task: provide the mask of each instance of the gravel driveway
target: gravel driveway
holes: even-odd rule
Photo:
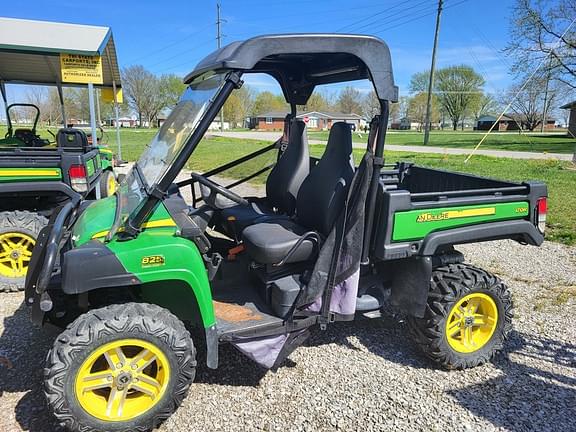
[[[548,242],[540,248],[521,246],[509,240],[461,247],[470,262],[499,274],[511,286],[516,306],[516,321],[505,352],[491,363],[471,370],[450,372],[437,369],[416,350],[401,319],[389,314],[383,319],[334,324],[325,332],[316,331],[306,345],[296,350],[277,373],[264,371],[230,347],[220,347],[221,368],[216,371],[209,370],[200,363],[196,381],[179,411],[160,427],[160,431],[203,431],[224,430],[301,431],[452,430],[575,431],[576,425],[576,249]],[[0,411],[0,431],[58,431],[46,409],[40,386],[44,358],[56,334],[54,330],[34,328],[30,323],[21,292],[0,295]]]

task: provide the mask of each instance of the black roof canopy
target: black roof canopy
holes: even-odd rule
[[[370,79],[380,100],[398,101],[398,89],[394,84],[390,53],[387,44],[377,37],[360,35],[328,34],[284,34],[260,36],[243,41],[231,43],[205,57],[185,79],[187,84],[199,76],[210,71],[237,70],[245,72],[267,73],[277,79],[288,102],[304,106],[316,85],[364,79]]]

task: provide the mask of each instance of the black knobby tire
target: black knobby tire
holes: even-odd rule
[[[33,212],[16,210],[12,211],[0,212],[0,236],[12,233],[19,233],[36,240],[40,231],[48,222],[47,218],[39,214]],[[15,292],[24,290],[25,276],[19,277],[11,277],[4,275],[0,272],[0,292]],[[0,252],[2,248],[0,244]]]
[[[52,349],[48,354],[44,371],[45,385],[45,394],[50,408],[60,424],[72,431],[107,431],[111,432],[128,431],[148,431],[156,427],[177,409],[186,395],[195,375],[196,366],[195,349],[189,334],[182,322],[168,311],[156,305],[140,303],[130,303],[119,305],[113,305],[87,312],[76,319],[56,340]],[[75,383],[77,374],[83,363],[96,349],[107,343],[124,339],[138,339],[154,344],[167,357],[171,372],[167,389],[159,401],[150,409],[137,417],[124,421],[106,421],[93,416],[82,408],[75,393]]]
[[[410,317],[407,322],[411,334],[416,343],[427,356],[435,362],[448,369],[461,369],[474,367],[490,360],[503,346],[508,334],[512,328],[513,308],[511,295],[507,286],[497,277],[484,270],[465,264],[452,264],[437,268],[433,272],[428,300],[424,317],[420,318]],[[479,293],[487,295],[496,303],[498,318],[494,332],[488,342],[476,351],[466,353],[457,351],[450,346],[446,333],[446,322],[450,312],[460,299],[472,293]]]

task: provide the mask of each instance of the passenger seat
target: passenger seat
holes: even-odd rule
[[[307,137],[307,131],[305,123],[299,120],[292,120],[287,147],[269,174],[266,183],[266,198],[252,200],[249,206],[236,205],[222,210],[221,214],[226,231],[238,236],[249,225],[265,220],[270,217],[277,218],[282,215],[286,219],[293,215],[296,205],[296,199],[302,183],[309,173],[310,169],[309,165],[310,160]]]
[[[352,156],[352,137],[350,125],[343,122],[333,123],[323,156],[301,185],[296,202],[296,217],[292,220],[272,220],[254,224],[244,229],[242,236],[247,252],[254,261],[263,264],[279,264],[282,260],[286,264],[311,259],[315,252],[314,238],[321,239],[328,236],[336,220],[343,210],[348,190],[355,172]],[[309,234],[304,240],[300,240],[305,234]],[[290,256],[286,258],[290,251]]]

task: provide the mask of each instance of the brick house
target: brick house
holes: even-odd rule
[[[333,112],[328,112],[311,111],[307,112],[302,112],[297,115],[297,118],[305,121],[309,130],[329,130],[334,122],[345,122],[354,125],[355,130],[363,127],[366,123],[362,116],[355,114],[348,114]],[[261,130],[283,130],[284,120],[287,113],[280,111],[273,111],[258,115],[250,120],[250,127]]]
[[[519,130],[521,125],[524,130],[529,129],[526,125],[525,117],[518,115],[503,115],[493,130],[496,131],[506,131]],[[477,130],[483,130],[488,131],[499,117],[491,115],[484,115],[479,118],[474,129]],[[555,128],[556,119],[548,118],[544,129],[548,130]],[[537,128],[539,128],[538,124]]]

